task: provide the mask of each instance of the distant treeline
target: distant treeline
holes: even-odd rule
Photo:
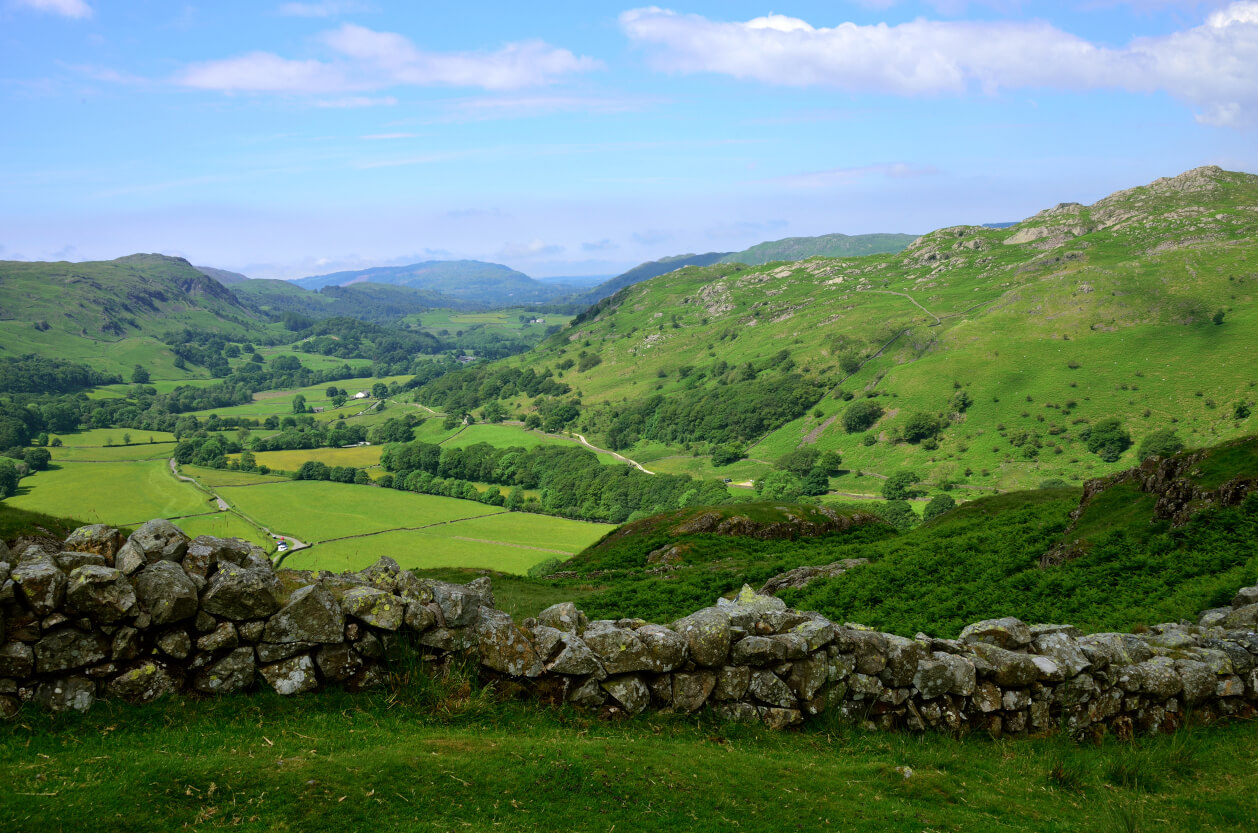
[[[393,475],[390,484],[395,488],[430,493],[438,486],[450,494],[450,481],[489,483],[516,487],[505,501],[511,507],[576,518],[622,523],[629,519],[692,505],[712,505],[727,502],[731,497],[722,483],[715,481],[699,481],[684,475],[649,475],[629,466],[603,466],[594,453],[582,448],[552,446],[497,448],[482,442],[459,450],[422,442],[385,445],[380,466]],[[523,497],[523,490],[540,490],[540,498],[530,502]]]
[[[0,358],[0,394],[19,393],[72,393],[99,385],[114,384],[122,381],[121,377],[97,371],[87,365],[29,354],[21,357]]]

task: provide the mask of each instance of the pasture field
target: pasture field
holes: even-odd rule
[[[421,530],[392,531],[366,537],[346,539],[319,544],[309,549],[296,551],[284,562],[284,566],[299,569],[320,569],[338,571],[359,570],[386,554],[407,569],[459,568],[482,569],[522,575],[532,566],[548,559],[572,555],[601,538],[613,526],[524,513],[499,513],[438,524]]]
[[[574,316],[538,312],[534,310],[510,309],[482,312],[462,312],[446,309],[438,309],[404,317],[403,322],[414,328],[423,330],[433,335],[439,335],[442,329],[452,335],[461,330],[466,331],[475,327],[483,328],[493,331],[520,333],[534,330],[540,332],[553,325],[566,326]],[[531,324],[519,321],[521,314],[531,318],[543,318],[545,323]]]
[[[49,448],[53,460],[59,462],[106,462],[164,459],[171,457],[176,445],[172,442],[135,444],[124,446],[120,445],[101,447],[84,447],[66,446]]]
[[[543,445],[574,447],[585,447],[577,439],[543,434],[519,426],[487,423],[477,423],[466,427],[439,443],[445,447],[454,448],[463,448],[479,443],[487,443],[497,448],[518,447],[530,449]],[[627,465],[611,455],[596,452],[599,462],[605,465]],[[429,420],[439,424],[439,420]]]
[[[298,393],[305,397],[307,408],[322,407],[330,410],[315,417],[326,419],[335,419],[335,413],[330,413],[331,405],[326,396],[327,388],[333,386],[345,389],[351,396],[359,390],[369,390],[377,382],[391,383],[404,381],[412,377],[403,375],[377,379],[369,377],[358,377],[295,389],[266,391],[255,394],[251,402],[224,408],[207,409],[191,413],[202,419],[214,413],[222,418],[239,417],[254,419],[264,419],[269,416],[283,417],[292,414],[292,401]],[[371,399],[351,400],[335,412],[349,416],[376,402]]]
[[[291,479],[285,476],[265,475],[254,472],[244,472],[187,465],[181,467],[181,472],[186,475],[194,477],[204,485],[213,488],[221,486],[238,486],[289,483]]]
[[[501,508],[450,498],[395,491],[371,486],[312,481],[292,481],[280,485],[225,488],[219,493],[244,513],[279,533],[289,534],[309,543],[394,529],[426,526],[481,515],[504,512]]]
[[[275,542],[255,527],[232,512],[218,512],[212,515],[187,518],[174,521],[175,525],[182,529],[188,536],[209,535],[220,537],[233,537],[242,538],[258,545],[269,552],[274,550]]]
[[[379,465],[383,445],[370,445],[345,448],[323,448],[260,452],[255,453],[256,462],[276,470],[295,471],[305,462],[313,460],[322,462],[330,466],[352,466],[360,469]]]
[[[115,428],[101,428],[66,434],[53,434],[62,440],[63,447],[74,448],[102,448],[108,445],[119,446],[123,445],[123,434],[129,434],[131,438],[130,447],[145,446],[151,440],[157,443],[172,443],[176,440],[172,433],[157,431],[143,431],[139,429]]]
[[[175,479],[165,460],[106,463],[61,463],[22,480],[18,494],[6,499],[6,503],[20,509],[118,526],[132,526],[157,517],[175,518],[215,511],[215,504],[192,485]]]

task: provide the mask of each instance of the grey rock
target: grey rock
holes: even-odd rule
[[[153,625],[169,624],[194,617],[197,613],[199,603],[197,586],[178,563],[167,560],[151,562],[134,577],[135,588],[140,604],[150,615]]]
[[[251,551],[251,546],[248,542],[238,538],[221,538],[213,536],[203,535],[197,537],[188,543],[186,551],[182,559],[182,566],[188,574],[207,579],[212,571],[220,564],[228,564],[243,566]]]
[[[1239,608],[1254,604],[1258,604],[1258,585],[1241,588],[1231,602],[1231,608]]]
[[[1018,648],[1029,644],[1033,640],[1030,628],[1022,621],[1013,617],[985,620],[966,626],[958,637],[960,642],[968,644],[980,643],[993,645],[1006,649]]]
[[[0,646],[0,677],[7,678],[27,678],[34,672],[35,658],[34,653],[30,645],[20,642],[10,642]]]
[[[288,695],[303,693],[317,688],[318,684],[315,662],[307,653],[269,665],[262,666],[258,671],[277,694]]]
[[[760,711],[754,706],[748,703],[739,702],[723,703],[717,706],[715,710],[718,716],[727,722],[736,723],[754,723],[760,721]]]
[[[1037,635],[1033,641],[1033,647],[1036,653],[1051,658],[1068,678],[1090,669],[1092,664],[1077,642],[1064,632],[1052,632]]]
[[[730,653],[730,662],[736,665],[762,666],[783,661],[786,657],[786,644],[768,637],[756,636],[748,636],[734,643]]]
[[[471,627],[453,628],[434,627],[426,631],[421,635],[419,640],[422,645],[444,651],[464,651],[474,647],[477,643],[476,629]]]
[[[902,637],[888,634],[886,638],[887,646],[885,667],[878,675],[884,684],[890,687],[905,687],[911,685],[920,663],[931,656],[925,644]]]
[[[493,592],[491,579],[487,576],[483,575],[467,583],[466,587],[470,591],[476,593],[480,598],[482,607],[495,608],[495,600]]]
[[[1180,678],[1182,686],[1182,695],[1186,705],[1195,706],[1214,696],[1218,682],[1218,675],[1205,663],[1181,659],[1174,663],[1175,670]]]
[[[647,670],[657,673],[664,673],[680,666],[686,661],[687,648],[686,641],[677,633],[660,625],[646,624],[634,631],[634,635],[643,646],[648,664]]]
[[[329,681],[340,682],[347,680],[355,675],[362,669],[364,664],[361,656],[348,645],[343,643],[332,645],[322,645],[315,654],[315,661],[322,676]]]
[[[156,643],[160,650],[174,659],[186,659],[192,651],[193,643],[187,632],[181,629],[175,629],[166,632],[159,636]]]
[[[261,639],[265,629],[265,622],[261,621],[252,621],[250,622],[242,622],[237,625],[238,632],[242,641],[252,643],[259,641]]]
[[[515,625],[511,617],[504,612],[487,608],[481,610],[477,627],[481,663],[491,669],[516,677],[538,677],[544,672],[544,666],[528,637]]]
[[[1258,624],[1258,602],[1234,608],[1227,616],[1223,623],[1224,627],[1237,629],[1242,628],[1252,628]]]
[[[672,702],[675,709],[682,712],[689,713],[696,711],[705,703],[716,687],[716,673],[710,670],[701,670],[694,672],[679,672],[672,675]]]
[[[177,680],[172,676],[164,665],[151,660],[147,660],[133,668],[124,672],[105,684],[105,694],[132,704],[146,704],[177,691],[179,687]]]
[[[537,615],[537,619],[540,624],[558,630],[581,635],[588,624],[588,617],[571,602],[564,602],[550,606]]]
[[[229,622],[222,622],[211,632],[200,636],[196,641],[196,646],[199,651],[216,652],[238,648],[239,644],[239,636],[233,624]]]
[[[76,567],[69,575],[66,593],[66,600],[70,609],[99,623],[110,624],[129,616],[136,604],[137,598],[135,591],[124,574],[113,568],[94,565]]]
[[[1205,610],[1200,613],[1198,619],[1198,624],[1203,628],[1222,627],[1228,616],[1232,612],[1233,608],[1229,607],[1222,607]]]
[[[713,697],[718,700],[724,701],[739,700],[743,698],[750,684],[751,670],[744,666],[725,666],[717,670],[717,681]]]
[[[341,605],[344,612],[374,627],[390,631],[397,631],[401,626],[405,617],[406,607],[404,601],[398,596],[373,587],[356,587],[346,592],[341,601]]]
[[[176,562],[181,561],[187,550],[190,539],[177,527],[166,519],[155,519],[142,524],[126,541],[139,551],[148,565],[161,560]]]
[[[829,662],[823,651],[795,662],[785,680],[787,685],[797,698],[802,701],[811,700],[822,687],[829,681]]]
[[[275,643],[259,642],[255,647],[258,661],[265,664],[279,661],[301,653],[310,651],[318,647],[320,643],[311,642]]]
[[[429,605],[416,601],[407,602],[404,621],[407,627],[416,633],[421,633],[435,626],[438,618]]]
[[[799,710],[790,708],[774,708],[770,707],[762,710],[761,717],[767,727],[774,730],[782,730],[802,723],[802,715]]]
[[[229,654],[201,669],[193,677],[192,686],[195,690],[207,693],[225,694],[248,690],[253,683],[256,672],[256,664],[253,648],[243,647],[234,650]]]
[[[268,620],[263,637],[267,642],[277,643],[304,642],[337,643],[344,639],[345,622],[341,607],[329,591],[318,585],[309,585],[293,592],[285,606]]]
[[[716,608],[705,608],[673,623],[672,629],[686,641],[690,658],[698,665],[709,667],[716,667],[725,665],[729,655],[731,639],[730,615],[725,610]]]
[[[402,597],[408,604],[413,603],[427,604],[434,601],[432,589],[432,582],[418,578],[413,572],[406,570],[401,570],[395,578],[394,583],[396,588],[393,592]]]
[[[37,557],[20,563],[11,571],[11,578],[15,582],[19,596],[32,611],[41,617],[51,614],[62,605],[68,580],[66,576],[57,566],[54,560],[45,554],[41,554]]]
[[[837,631],[837,626],[827,621],[812,620],[798,625],[791,629],[790,634],[804,638],[809,653],[816,651],[832,642],[835,638]]]
[[[124,661],[136,658],[140,653],[142,644],[140,631],[134,627],[122,626],[114,633],[110,653],[110,659],[114,661]]]
[[[1006,650],[989,643],[972,643],[971,648],[975,655],[990,668],[990,675],[999,686],[1022,687],[1028,686],[1040,678],[1041,670],[1031,656]]]
[[[769,705],[785,708],[796,706],[796,697],[787,684],[775,674],[767,670],[754,670],[751,674],[749,689],[750,693],[761,701]]]
[[[281,608],[278,600],[281,590],[279,582],[273,571],[223,565],[210,579],[201,601],[202,609],[213,615],[234,620],[255,619],[271,615]]]
[[[636,715],[642,712],[650,702],[650,692],[646,683],[640,675],[634,674],[628,674],[608,678],[600,682],[601,688],[617,702],[628,715]]]
[[[105,567],[110,566],[104,556],[95,553],[68,551],[63,551],[52,557],[60,570],[68,574],[78,567],[90,565]]]
[[[209,633],[215,630],[219,626],[219,622],[212,616],[204,611],[199,610],[194,618],[193,626],[198,633]]]
[[[1125,691],[1149,694],[1160,699],[1164,699],[1174,696],[1182,690],[1183,682],[1176,670],[1174,661],[1163,657],[1156,657],[1149,660],[1121,668],[1116,680],[1117,684]]]
[[[432,586],[433,596],[440,612],[439,624],[445,628],[466,627],[475,624],[478,616],[482,598],[476,591],[466,586],[435,581]]]
[[[600,678],[591,677],[582,683],[571,688],[567,696],[569,702],[580,708],[596,708],[606,701],[607,695],[600,684]]]
[[[953,677],[952,670],[946,662],[938,660],[922,660],[919,664],[916,672],[912,680],[913,687],[919,691],[922,698],[928,700],[941,696],[949,691],[953,683]]]
[[[63,550],[100,555],[105,559],[105,566],[111,566],[115,556],[125,541],[118,530],[103,524],[93,524],[80,527],[70,533],[63,545]],[[0,553],[1,560],[4,553]]]
[[[973,663],[964,657],[946,652],[936,652],[932,654],[932,660],[942,663],[948,667],[951,678],[947,693],[962,696],[971,696],[976,688],[976,669]]]
[[[607,673],[594,653],[580,637],[571,633],[565,633],[562,638],[562,647],[548,664],[547,669],[554,673],[573,675],[597,675],[601,680]]]
[[[655,670],[646,646],[639,640],[634,631],[619,627],[609,622],[592,622],[583,635],[583,641],[596,655],[608,674],[619,674],[650,670]]]
[[[81,667],[97,663],[107,658],[107,644],[103,635],[96,633],[85,633],[74,628],[66,627],[47,633],[34,646],[36,672],[40,674],[49,674]]]
[[[538,656],[545,663],[550,662],[563,645],[566,634],[553,628],[540,625],[536,625],[526,630]]]
[[[42,682],[36,687],[32,700],[38,704],[54,712],[78,711],[85,712],[89,710],[95,701],[95,683],[86,677],[72,676]]]
[[[1002,692],[998,686],[990,681],[984,681],[977,684],[971,699],[972,703],[984,714],[990,713],[999,710],[1003,704]]]
[[[128,541],[120,548],[114,559],[114,566],[128,576],[132,575],[140,570],[148,563],[142,550],[137,546]]]

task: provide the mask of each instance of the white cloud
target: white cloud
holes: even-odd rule
[[[367,4],[350,0],[324,0],[320,2],[290,2],[282,4],[277,10],[279,14],[286,16],[314,18],[322,18],[333,17],[348,14],[373,11],[373,7]]]
[[[376,31],[349,23],[324,34],[321,42],[337,56],[332,61],[287,59],[266,51],[190,65],[176,79],[178,83],[191,87],[229,92],[272,92],[321,93],[377,89],[395,86],[466,86],[494,90],[508,90],[551,83],[563,75],[601,68],[600,62],[536,40],[510,43],[493,52],[440,53],[422,51],[403,35]]]
[[[1208,16],[1201,25],[1163,36],[1136,39],[1122,49],[1098,45],[1041,21],[976,22],[916,20],[898,25],[843,23],[831,28],[816,28],[800,19],[774,14],[744,22],[720,22],[655,8],[631,10],[620,15],[620,25],[633,42],[652,48],[652,61],[661,70],[684,73],[709,72],[773,84],[797,86],[828,86],[846,90],[907,96],[961,94],[977,89],[990,94],[1009,89],[1040,88],[1067,90],[1120,89],[1132,92],[1165,92],[1202,110],[1197,119],[1210,124],[1229,124],[1254,117],[1258,99],[1258,1],[1233,2]]]
[[[91,17],[93,13],[92,9],[85,0],[15,0],[16,5],[69,18],[80,19]]]
[[[526,243],[507,243],[497,252],[497,257],[504,258],[523,258],[549,256],[557,255],[565,251],[565,247],[557,244],[548,244],[539,239],[535,239]]]

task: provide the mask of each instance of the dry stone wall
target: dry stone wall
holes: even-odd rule
[[[776,598],[745,591],[665,626],[634,619],[591,621],[571,603],[558,604],[520,623],[496,608],[488,578],[461,585],[420,579],[385,557],[359,573],[333,574],[274,569],[262,551],[239,539],[189,538],[166,520],[147,522],[125,541],[116,530],[99,525],[80,528],[59,546],[28,541],[11,551],[0,542],[0,711],[12,716],[26,700],[54,710],[86,710],[100,697],[144,704],[166,695],[213,696],[264,686],[289,696],[333,683],[356,691],[384,683],[392,647],[408,642],[434,662],[474,656],[484,676],[544,699],[615,714],[636,715],[650,709],[689,713],[708,707],[724,719],[788,727],[826,711],[872,727],[1020,734],[1064,730],[1079,736],[1113,730],[1121,735],[1174,728],[1191,714],[1203,719],[1253,715],[1258,702],[1258,586],[1241,589],[1231,606],[1204,612],[1197,623],[1159,624],[1143,634],[1081,634],[1069,625],[1029,625],[1011,617],[974,623],[954,641],[919,634],[914,640],[788,608]]]

